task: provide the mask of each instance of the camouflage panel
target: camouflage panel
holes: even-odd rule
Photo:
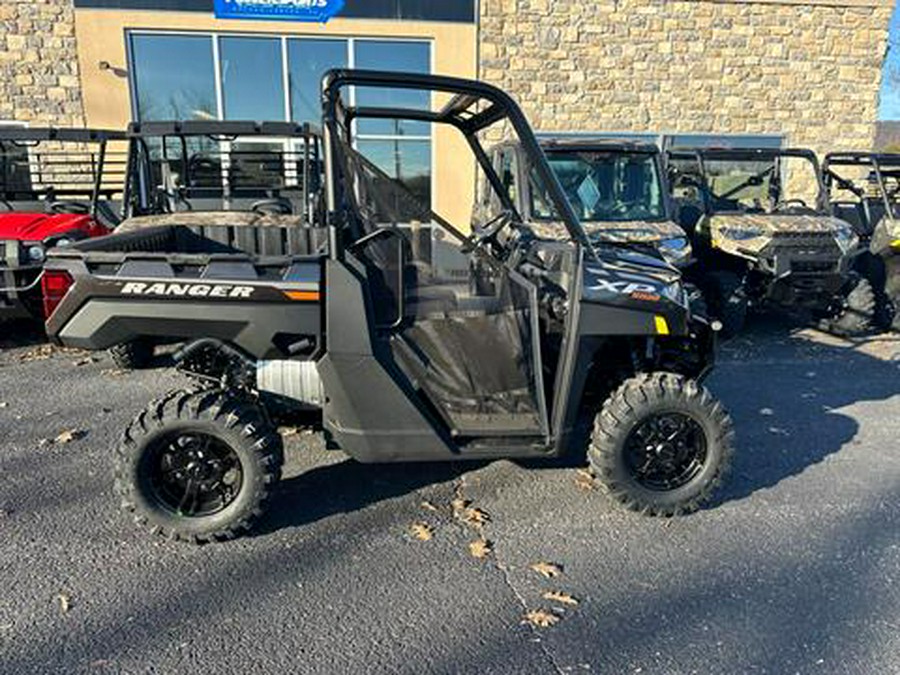
[[[670,221],[655,222],[649,221],[627,221],[623,222],[583,222],[582,226],[591,240],[607,241],[617,243],[650,243],[668,239],[686,238],[686,234],[681,227]],[[538,238],[552,240],[567,240],[569,236],[565,226],[560,222],[545,222],[533,223],[526,224]]]
[[[147,228],[163,226],[178,226],[195,227],[210,226],[243,227],[300,228],[307,224],[302,216],[273,214],[266,214],[254,212],[239,212],[219,211],[197,212],[183,212],[145,216],[129,218],[116,228],[116,233],[142,230]]]
[[[768,245],[773,238],[781,234],[801,235],[806,234],[834,234],[849,227],[844,221],[829,215],[815,215],[761,214],[719,214],[704,219],[699,226],[699,230],[710,237],[712,247],[734,255],[746,256],[746,252],[759,252]],[[755,229],[760,231],[760,235],[752,238],[736,240],[723,236],[723,231],[729,228],[738,229]]]
[[[886,256],[900,254],[900,222],[894,219],[888,218],[882,218],[874,230],[870,246],[870,250],[873,254]]]

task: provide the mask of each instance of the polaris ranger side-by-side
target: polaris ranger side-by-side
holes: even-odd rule
[[[299,250],[297,238],[305,238],[321,185],[320,135],[306,124],[205,121],[131,123],[128,128],[129,150],[127,202],[127,218],[115,232],[135,232],[176,223],[203,239],[219,243],[224,251],[240,250],[253,254],[280,254]],[[180,337],[169,333],[165,323],[160,323],[155,332],[109,348],[116,365],[125,368],[138,368],[150,361],[156,343]]]
[[[693,316],[678,272],[658,259],[625,251],[595,252],[519,107],[505,92],[484,83],[437,76],[342,70],[326,75],[323,96],[326,209],[308,233],[326,233],[327,247],[265,255],[237,251],[176,225],[113,235],[52,253],[47,273],[70,287],[47,324],[53,339],[68,345],[102,350],[156,321],[195,339],[177,356],[183,370],[197,377],[198,386],[164,396],[137,415],[116,451],[116,483],[124,508],[154,531],[191,540],[227,538],[250,526],[280,475],[283,447],[270,419],[276,407],[320,408],[327,448],[340,449],[361,462],[377,462],[549,457],[577,449],[584,412],[595,419],[588,455],[601,485],[620,503],[647,514],[670,515],[696,510],[709,498],[727,470],[733,447],[733,425],[724,409],[700,383],[713,364],[714,334],[707,323]],[[388,177],[354,149],[354,119],[398,119],[456,131],[469,144],[476,166],[497,194],[497,212],[467,236],[417,200],[401,182]],[[569,241],[542,242],[530,233],[484,150],[484,136],[500,132],[518,136],[545,199],[569,234]],[[412,229],[399,227],[399,213],[440,227],[445,241],[471,262],[465,279],[436,271],[433,254],[410,242]],[[350,107],[346,95],[355,86],[424,92],[422,108]]]
[[[879,299],[879,316],[881,325],[900,330],[900,229],[900,154],[852,152],[827,154],[823,167],[823,173],[833,213],[854,226],[865,252],[858,267],[874,286]]]
[[[658,255],[675,267],[683,269],[692,262],[691,244],[684,230],[675,223],[659,148],[654,144],[640,141],[601,138],[542,135],[539,142],[568,199],[593,244],[623,247]],[[488,151],[493,164],[523,219],[537,236],[544,239],[569,239],[564,225],[553,218],[553,210],[541,200],[541,191],[533,187],[532,169],[520,144],[506,141]],[[485,190],[476,206],[476,223],[479,210],[490,212],[492,195]]]
[[[54,246],[66,246],[77,240],[104,235],[118,222],[124,183],[124,160],[108,153],[108,142],[124,139],[124,135],[112,131],[45,128],[0,127],[0,320],[26,318],[43,319],[52,307],[54,289],[50,289],[49,296],[41,295],[40,278],[47,250]]]
[[[871,325],[875,308],[874,292],[867,280],[852,270],[859,241],[851,225],[831,215],[816,155],[809,150],[769,149],[707,149],[673,150],[667,154],[671,185],[678,202],[681,225],[691,233],[699,262],[697,283],[705,290],[711,315],[722,321],[724,335],[734,335],[742,329],[749,306],[771,303],[785,308],[810,310],[822,320],[822,327],[840,335],[864,333]]]

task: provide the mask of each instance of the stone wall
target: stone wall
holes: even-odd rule
[[[875,134],[881,73],[893,1],[883,0],[481,0],[481,77],[508,89],[522,104],[536,129],[551,130],[752,133],[784,133],[791,144],[822,150],[871,147]]]
[[[80,126],[84,124],[84,117],[78,69],[72,0],[0,0],[0,121],[13,120],[62,126]]]

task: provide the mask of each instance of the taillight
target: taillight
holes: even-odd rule
[[[43,298],[44,319],[49,319],[70,289],[74,282],[72,278],[68,272],[60,270],[45,270],[42,277],[41,283]]]

